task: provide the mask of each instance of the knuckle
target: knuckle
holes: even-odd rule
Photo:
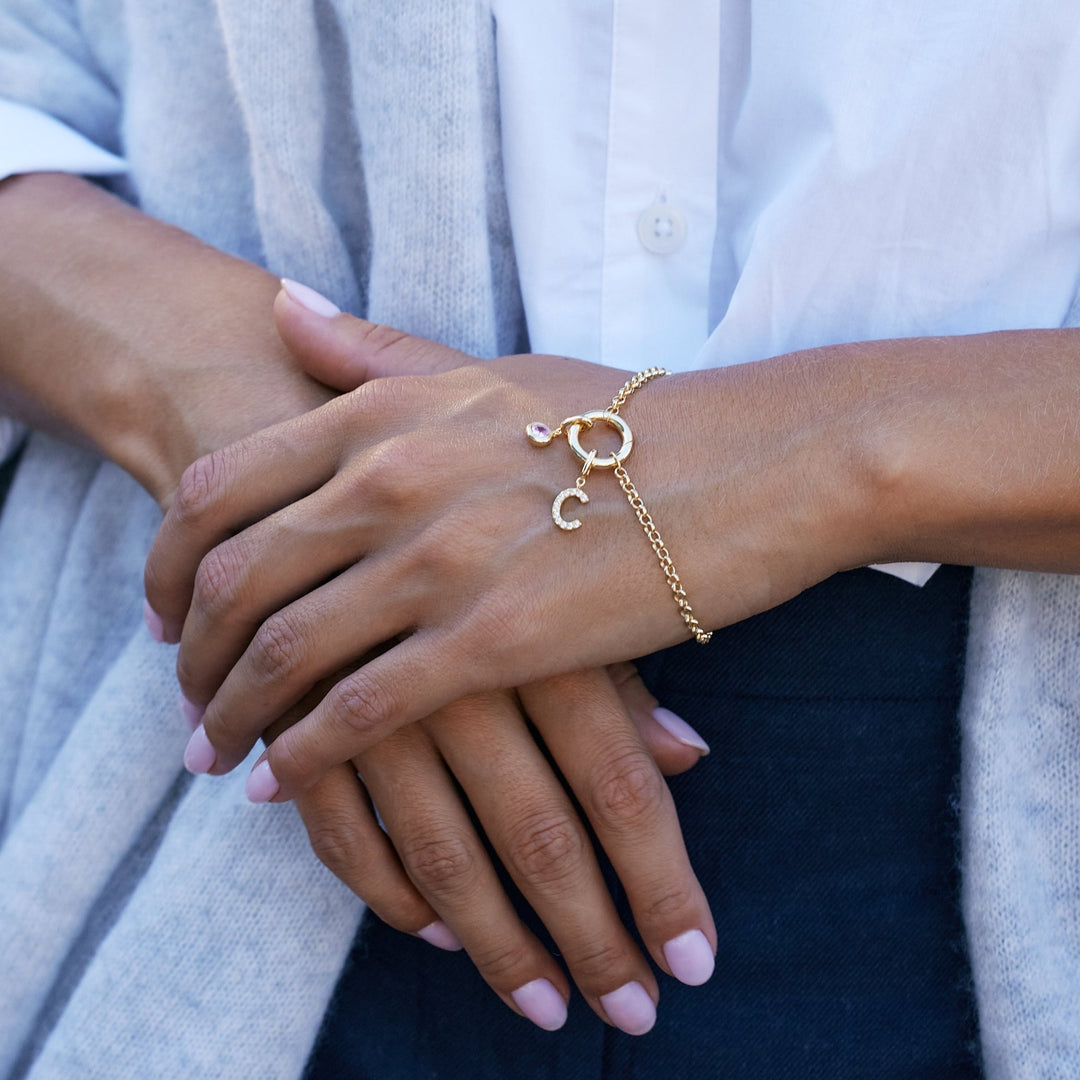
[[[370,348],[379,349],[389,348],[407,339],[408,335],[404,332],[384,324],[373,322],[361,321],[356,328],[358,337]]]
[[[371,678],[361,669],[338,684],[327,700],[327,704],[335,718],[347,729],[361,738],[365,738],[393,719],[397,711],[396,704],[391,694],[379,680]]]
[[[417,480],[416,470],[408,467],[409,451],[406,440],[399,437],[391,437],[366,451],[362,467],[352,479],[353,496],[363,499],[363,505],[377,508],[385,513],[397,513],[410,503]]]
[[[420,384],[414,376],[394,374],[367,381],[361,388],[368,406],[380,410],[390,410],[413,407],[419,399],[417,392]],[[401,332],[385,326],[373,324],[370,328],[369,344],[373,342],[378,349],[391,349],[408,337]]]
[[[232,544],[226,543],[214,548],[204,557],[197,570],[194,585],[194,603],[211,617],[219,616],[235,606],[243,577],[243,560],[239,558]]]
[[[553,707],[581,711],[599,709],[603,707],[602,693],[604,689],[603,681],[606,677],[601,669],[586,669],[588,670],[567,673],[550,677],[537,686],[547,700],[551,702]]]
[[[438,897],[459,897],[470,888],[476,874],[476,860],[472,847],[464,836],[457,831],[424,829],[410,835],[400,843],[400,855],[412,878],[423,892]]]
[[[278,612],[266,620],[257,632],[250,646],[250,660],[257,677],[268,684],[286,680],[300,667],[305,653],[303,632],[286,612]]]
[[[672,885],[668,883],[654,890],[641,904],[636,916],[643,922],[657,922],[664,923],[675,920],[680,916],[694,909],[697,898],[695,891],[686,885]]]
[[[654,815],[664,802],[666,787],[662,777],[647,754],[635,747],[618,753],[605,762],[598,771],[593,784],[592,795],[593,808],[608,825],[620,828],[631,828],[642,824]]]
[[[548,813],[526,818],[512,829],[509,836],[509,847],[506,855],[516,875],[536,885],[547,886],[556,885],[574,876],[581,868],[587,854],[587,845],[583,831],[565,815]]]
[[[365,832],[348,816],[340,814],[324,814],[316,821],[309,822],[307,828],[310,845],[319,860],[337,876],[342,877],[362,860],[367,850]]]
[[[588,947],[577,952],[572,956],[567,956],[567,960],[576,978],[583,986],[591,988],[602,987],[610,988],[615,975],[614,985],[620,985],[616,974],[626,970],[628,962],[628,954],[626,949],[619,941],[591,941]]]
[[[194,524],[203,519],[216,502],[224,487],[229,455],[226,449],[221,449],[197,459],[182,474],[173,502],[173,512],[183,524]]]
[[[531,950],[520,940],[506,940],[484,941],[470,949],[470,957],[481,974],[497,989],[513,990],[521,984],[520,974],[523,970],[527,970],[534,960]]]

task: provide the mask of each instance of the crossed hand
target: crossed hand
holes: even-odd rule
[[[616,913],[583,820],[587,820],[626,892],[644,948],[658,967],[695,986],[711,975],[716,938],[708,905],[691,868],[663,773],[688,769],[706,749],[697,734],[655,702],[625,658],[680,640],[686,633],[620,493],[590,503],[587,545],[554,530],[547,508],[574,465],[553,450],[539,455],[516,430],[532,419],[554,419],[609,400],[626,374],[558,357],[513,357],[483,365],[453,350],[339,314],[319,314],[283,290],[274,306],[278,331],[297,360],[316,378],[345,392],[329,404],[202,458],[185,473],[146,565],[147,597],[169,640],[178,642],[181,689],[201,717],[185,759],[192,771],[223,773],[240,763],[260,735],[273,740],[248,782],[253,800],[296,798],[318,856],[388,923],[445,948],[463,947],[507,1005],[549,1030],[564,1023],[570,986],[562,968],[516,915],[469,814],[469,807],[519,890],[547,927],[580,991],[600,1017],[634,1035],[652,1028],[659,992],[651,967]]]

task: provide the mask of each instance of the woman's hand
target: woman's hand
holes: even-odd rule
[[[292,322],[341,339],[368,374],[453,368],[428,377],[378,377],[320,409],[205,458],[188,470],[147,563],[147,595],[173,641],[183,635],[177,668],[185,694],[206,710],[205,729],[216,754],[212,772],[224,772],[241,762],[262,731],[318,681],[391,638],[400,642],[337,684],[304,720],[277,739],[252,778],[257,798],[290,798],[335,764],[362,753],[401,726],[481,690],[532,683],[546,676],[639,655],[687,638],[658,562],[614,478],[594,469],[581,530],[568,535],[552,525],[551,501],[579,475],[580,465],[561,441],[542,449],[529,444],[523,429],[533,419],[553,426],[565,417],[608,405],[627,374],[564,358],[525,356],[460,367],[460,353],[340,314],[330,320],[304,316],[284,293],[277,300],[279,332],[300,353],[303,335]],[[639,440],[626,465],[661,529],[703,624],[718,625],[764,609],[844,564],[847,554],[813,542],[803,464],[791,465],[792,445],[778,442],[737,398],[748,396],[747,379],[710,372],[730,386],[731,417],[723,420],[694,405],[697,377],[671,376],[638,391],[621,410]],[[724,469],[712,468],[707,433],[730,460]]]
[[[480,972],[507,1005],[549,1031],[565,1021],[569,989],[562,967],[516,916],[469,815],[469,807],[523,896],[544,923],[588,1003],[604,1020],[634,1035],[651,1028],[659,993],[651,968],[620,922],[578,814],[522,717],[523,706],[578,799],[623,886],[648,953],[663,970],[694,986],[711,975],[716,936],[706,901],[692,871],[669,794],[656,763],[677,772],[697,762],[700,750],[675,739],[652,718],[656,703],[630,664],[572,675],[513,692],[489,693],[454,703],[421,723],[407,726],[350,763],[335,768],[297,800],[317,855],[388,923],[447,949],[462,943]],[[388,832],[379,829],[372,806],[376,806]],[[469,802],[462,803],[455,779]]]
[[[218,253],[181,232],[151,220],[75,177],[31,176],[7,182],[0,190],[0,270],[9,302],[0,318],[0,382],[5,402],[15,412],[62,436],[94,445],[140,479],[164,508],[170,504],[182,469],[196,457],[272,423],[311,409],[333,397],[335,392],[306,374],[286,351],[266,313],[279,284],[265,270]],[[575,920],[589,925],[592,936],[611,945],[612,967],[592,980],[572,966],[595,1002],[610,989],[611,977],[624,977],[656,993],[651,973],[614,915],[606,891],[595,897],[595,864],[584,854],[566,880],[576,882],[595,904],[547,905],[551,928],[573,953]],[[628,880],[653,953],[670,969],[662,951],[672,927],[683,922],[715,933],[681,845],[667,842],[673,816],[669,799],[653,808],[663,827],[649,850],[664,854],[671,887],[683,889],[687,907],[664,922],[647,916],[656,889]],[[323,785],[305,804],[305,815],[321,850],[342,821],[340,802],[322,802]],[[687,768],[700,754],[647,723],[651,748],[673,767]],[[499,884],[488,880],[474,895],[479,909],[504,911],[502,939],[521,944],[523,929],[505,918],[506,902]],[[345,387],[358,375],[325,352],[318,353],[318,376]],[[460,799],[444,784],[441,798],[414,802],[431,814],[462,814]],[[350,881],[372,882],[374,873],[340,857],[334,868]],[[529,974],[535,964],[493,973],[488,975],[505,990],[507,977]],[[583,834],[576,816],[565,817],[566,835],[579,842]],[[548,810],[553,799],[541,775],[533,781]],[[474,954],[484,947],[462,930]],[[445,905],[451,921],[458,922],[453,905]],[[414,902],[426,904],[413,889]],[[412,836],[406,825],[397,834]]]
[[[406,729],[353,763],[339,766],[297,801],[315,850],[329,867],[390,924],[447,948],[462,940],[480,970],[506,1003],[545,1028],[560,1026],[569,993],[562,968],[520,921],[506,896],[450,775],[459,783],[487,838],[554,939],[567,966],[595,1011],[621,1029],[639,1034],[651,1026],[659,993],[652,970],[618,919],[577,810],[526,727],[523,705],[578,797],[624,889],[643,941],[659,967],[690,985],[705,981],[712,969],[715,934],[707,903],[691,870],[671,801],[660,775],[685,771],[709,751],[698,735],[656,702],[631,664],[621,664],[506,693],[483,695],[445,707],[438,715]],[[282,327],[307,370],[342,391],[380,373],[362,368],[348,338],[334,335],[335,324],[287,318],[294,305],[282,305]],[[271,727],[276,735],[318,700],[332,682],[317,688]],[[374,795],[390,838],[377,825],[370,802]],[[467,359],[451,353],[439,358],[448,368]]]

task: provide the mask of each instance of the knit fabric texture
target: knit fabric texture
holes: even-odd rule
[[[0,523],[0,878],[0,1076],[35,1080],[264,1077],[292,1080],[301,1074],[364,907],[316,861],[293,806],[252,807],[243,796],[245,766],[227,778],[188,779],[180,764],[187,733],[179,714],[173,650],[154,644],[141,623],[142,565],[161,515],[129,477],[91,455],[35,434],[28,444]],[[100,144],[126,153],[132,170],[117,190],[143,208],[225,250],[316,287],[351,310],[486,357],[523,347],[522,319],[501,178],[490,14],[470,0],[408,0],[383,7],[354,0],[297,4],[289,0],[91,1],[5,0],[0,5],[0,95],[46,110]]]
[[[1038,1080],[1063,1080],[1080,1075],[1080,621],[1080,577],[979,569],[974,575],[965,687],[962,705],[962,794],[963,908],[977,993],[985,1068],[988,1076]],[[1067,326],[1080,326],[1080,295],[1064,320]]]
[[[178,765],[187,733],[178,717],[173,651],[152,644],[140,620],[142,563],[159,517],[153,503],[123,473],[93,456],[35,434],[28,444],[0,523],[0,898],[0,1076],[39,1079],[299,1077],[363,909],[315,860],[292,807],[249,807],[243,796],[243,767],[228,779],[186,779]],[[524,348],[525,340],[502,184],[490,13],[477,0],[313,0],[0,0],[0,95],[46,110],[132,164],[118,190],[145,210],[226,250],[318,288],[347,309],[486,357]],[[990,1077],[1044,1078],[1080,1076],[1080,584],[1075,578],[979,570],[976,579],[963,717],[963,828],[966,916]]]

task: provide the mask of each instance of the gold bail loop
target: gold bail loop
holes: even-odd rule
[[[581,473],[574,484],[578,489],[582,489],[595,462],[596,456],[596,451],[592,450],[589,454],[583,466]]]

